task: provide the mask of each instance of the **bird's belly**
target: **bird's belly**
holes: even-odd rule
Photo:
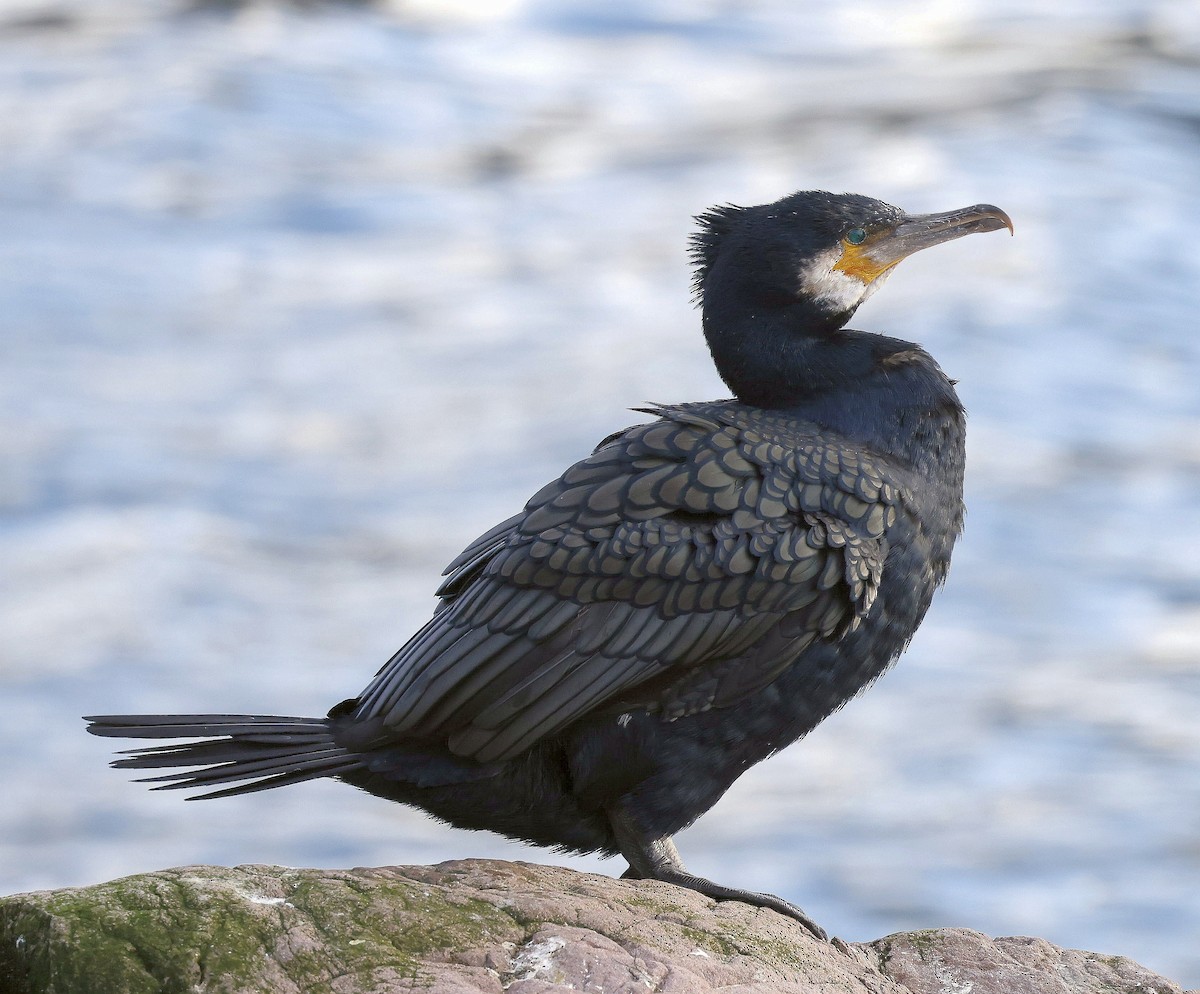
[[[671,835],[689,825],[714,805],[737,778],[752,766],[801,738],[881,675],[903,650],[930,604],[934,587],[932,580],[912,582],[885,581],[871,610],[854,630],[840,639],[811,645],[771,683],[729,707],[712,709],[668,722],[655,714],[633,713],[622,718],[580,724],[569,744],[573,788],[595,803],[632,806],[643,829],[657,835]]]

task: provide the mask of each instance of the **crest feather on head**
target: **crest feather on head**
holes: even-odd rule
[[[741,207],[731,204],[711,207],[694,218],[700,228],[689,237],[688,255],[694,269],[691,289],[693,298],[698,306],[702,301],[704,280],[716,257],[720,241],[730,230],[734,216],[742,211]]]

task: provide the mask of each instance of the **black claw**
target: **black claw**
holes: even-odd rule
[[[727,887],[688,872],[670,838],[645,839],[636,829],[627,815],[619,811],[609,811],[609,817],[624,854],[630,862],[629,869],[622,875],[622,879],[653,879],[690,889],[719,901],[731,900],[770,909],[797,921],[820,941],[828,941],[827,933],[800,908],[774,895]]]
[[[828,936],[825,930],[811,919],[804,910],[774,895],[726,888],[715,885],[716,889],[727,893],[721,894],[711,894],[718,900],[735,900],[773,910],[798,922],[820,941],[828,941]]]
[[[675,873],[668,871],[661,875],[655,875],[656,879],[697,891],[718,901],[736,901],[772,910],[797,921],[819,940],[828,941],[827,933],[800,908],[775,895],[727,887],[687,872]]]

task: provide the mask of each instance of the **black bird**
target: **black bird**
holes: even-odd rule
[[[776,897],[725,887],[687,872],[670,837],[705,813],[746,769],[803,736],[883,672],[909,642],[945,576],[963,519],[964,413],[951,382],[922,347],[843,325],[906,255],[964,235],[1013,227],[1006,213],[988,204],[918,217],[864,196],[802,191],[764,207],[716,207],[701,215],[691,246],[704,331],[715,365],[736,399],[644,409],[656,419],[614,434],[532,497],[523,510],[472,542],[446,569],[435,615],[383,666],[359,697],[337,704],[325,718],[208,714],[95,716],[88,730],[101,736],[207,740],[140,748],[112,765],[125,769],[193,768],[149,778],[163,789],[234,784],[199,796],[216,798],[328,776],[414,807],[461,828],[483,829],[568,852],[624,855],[629,877],[667,881],[712,896],[773,908],[825,936],[802,910]]]

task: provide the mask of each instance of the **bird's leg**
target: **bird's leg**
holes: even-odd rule
[[[625,812],[608,808],[608,816],[622,854],[629,861],[630,867],[622,876],[629,879],[652,879],[691,889],[719,901],[734,900],[761,907],[769,908],[796,920],[820,940],[827,940],[827,933],[800,908],[774,895],[727,887],[691,873],[687,870],[672,840],[668,837],[648,839],[636,827]]]

